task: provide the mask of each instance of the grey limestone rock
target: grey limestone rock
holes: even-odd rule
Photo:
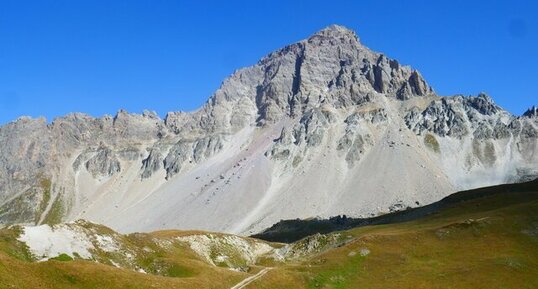
[[[198,163],[207,158],[215,154],[220,151],[223,147],[223,143],[221,135],[211,135],[206,137],[201,138],[196,141],[193,147],[193,151],[192,156],[193,160]]]
[[[141,177],[142,179],[146,179],[150,177],[157,171],[161,169],[163,165],[163,157],[159,150],[155,148],[154,148],[152,149],[151,149],[148,156],[142,162],[142,166],[141,171],[142,169]]]
[[[296,135],[301,135],[306,143],[307,146],[316,146],[320,145],[323,139],[326,128],[329,122],[328,118],[321,111],[317,109],[313,109],[304,114],[300,121],[300,128],[299,126],[300,133],[296,133]]]
[[[388,119],[383,109],[376,109],[371,111],[354,113],[347,117],[345,121],[346,126],[345,133],[338,142],[336,149],[339,151],[345,152],[345,159],[349,167],[352,167],[368,150],[368,149],[374,145],[374,140],[367,128],[369,124],[378,124]]]
[[[476,97],[464,97],[460,96],[452,97],[445,97],[439,100],[432,102],[426,109],[421,112],[416,109],[411,110],[405,117],[405,121],[409,128],[420,134],[425,131],[433,132],[441,136],[449,136],[461,138],[469,133],[474,132],[475,137],[480,138],[489,138],[493,137],[495,127],[497,127],[497,135],[501,137],[507,134],[500,131],[503,124],[497,124],[502,115],[509,115],[495,104],[490,97],[484,94],[481,94]]]
[[[167,179],[171,178],[174,175],[180,172],[184,164],[188,161],[192,154],[192,144],[184,141],[180,141],[171,148],[168,154],[163,161],[163,166],[166,171],[167,175]]]
[[[491,98],[487,94],[481,93],[476,97],[470,97],[464,99],[464,105],[468,111],[474,110],[483,115],[491,115],[495,114],[501,110],[501,108],[495,104]]]
[[[116,155],[111,149],[106,147],[102,147],[97,151],[95,155],[88,160],[85,164],[87,170],[95,177],[106,177],[111,176],[121,171],[121,166],[119,161]]]

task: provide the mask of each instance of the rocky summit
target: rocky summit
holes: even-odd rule
[[[434,202],[458,190],[503,183],[523,181],[538,177],[538,116],[536,106],[516,117],[500,107],[487,95],[469,96],[438,96],[418,71],[364,46],[354,32],[341,26],[332,25],[306,39],[271,53],[252,66],[235,71],[198,111],[192,112],[169,112],[164,120],[151,111],[140,115],[119,111],[116,116],[93,117],[77,112],[51,121],[23,117],[0,128],[0,221],[4,224],[49,224],[82,219],[103,224],[124,233],[165,229],[200,229],[245,234],[257,233],[282,219],[326,217],[345,214],[354,217],[366,217]]]

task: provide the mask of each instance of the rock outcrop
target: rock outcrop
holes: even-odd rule
[[[119,161],[112,150],[108,148],[100,148],[96,154],[85,163],[86,169],[95,177],[108,177],[113,175],[121,171],[121,166]]]
[[[533,118],[537,118],[538,116],[538,107],[534,106],[530,108],[523,114],[524,117]]]

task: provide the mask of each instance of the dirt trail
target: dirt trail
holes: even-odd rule
[[[245,288],[250,284],[260,278],[273,268],[265,268],[256,274],[245,279],[231,288],[232,289],[241,289]]]

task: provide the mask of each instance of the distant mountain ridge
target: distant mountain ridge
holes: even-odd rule
[[[150,231],[169,228],[182,229],[200,229],[247,234],[257,233],[282,219],[328,217],[343,214],[356,217],[373,216],[396,207],[401,208],[434,202],[457,190],[532,179],[538,176],[538,117],[534,108],[517,117],[496,105],[488,95],[439,97],[417,71],[362,45],[354,31],[333,24],[308,38],[271,53],[254,65],[234,72],[202,107],[193,113],[169,112],[164,120],[149,111],[139,115],[121,111],[115,116],[96,118],[78,113],[55,119],[50,125],[43,119],[21,118],[0,128],[0,221],[5,224],[20,223],[54,223],[82,218],[109,226],[121,232]]]

